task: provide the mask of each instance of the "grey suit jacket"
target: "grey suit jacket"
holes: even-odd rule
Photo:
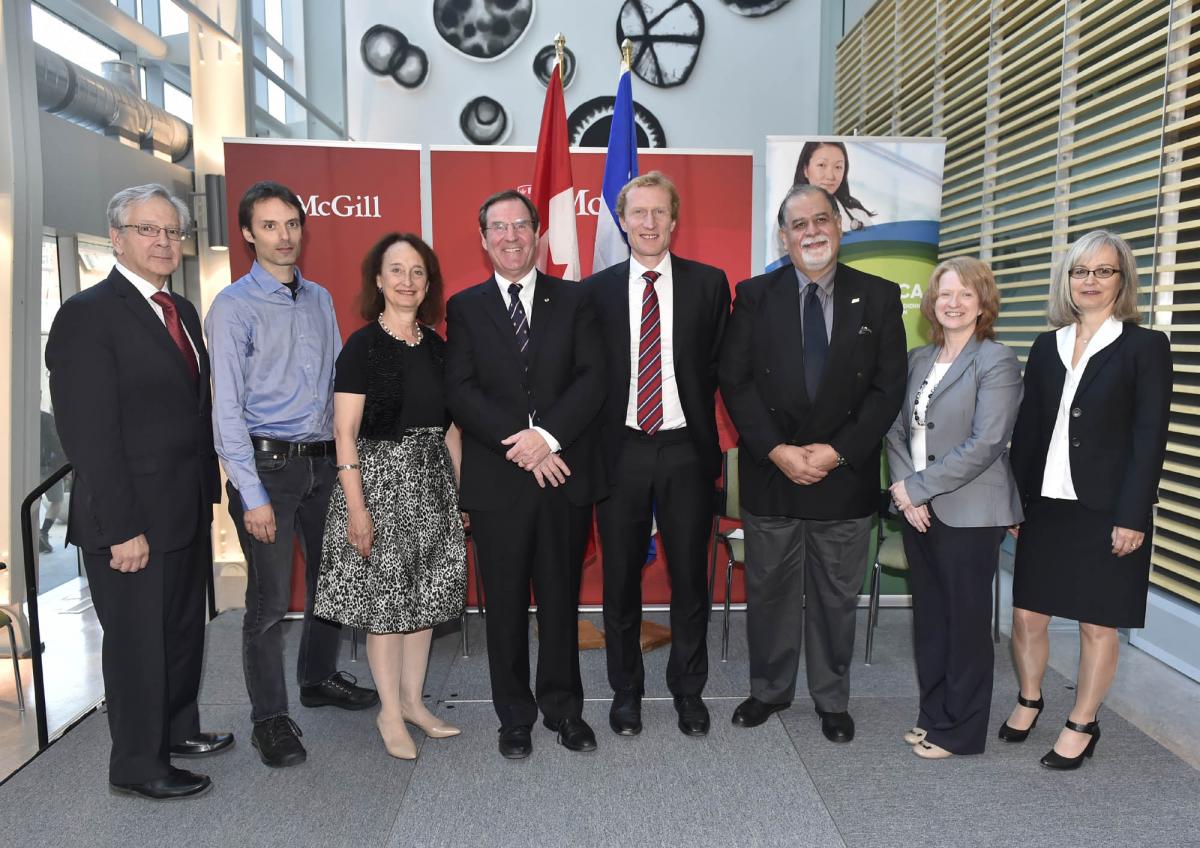
[[[908,358],[908,380],[904,404],[886,439],[892,482],[902,481],[913,504],[928,504],[939,520],[953,527],[1011,526],[1024,518],[1016,485],[1010,466],[1007,450],[1021,400],[1023,388],[1018,360],[1013,350],[995,341],[971,339],[935,389],[927,408],[926,452],[928,461],[924,471],[915,471],[910,457],[909,440],[915,395],[937,358],[938,346],[929,345],[910,351]]]

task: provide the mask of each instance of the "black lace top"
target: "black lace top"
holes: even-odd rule
[[[443,400],[444,340],[428,327],[422,327],[423,340],[418,346],[412,347],[388,335],[377,322],[372,322],[354,333],[348,338],[337,360],[335,376],[335,392],[365,394],[364,410],[359,432],[360,437],[373,440],[398,440],[407,427],[449,426],[449,415]]]

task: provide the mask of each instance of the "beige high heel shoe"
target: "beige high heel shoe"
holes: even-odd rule
[[[919,757],[932,760],[949,758],[953,756],[953,753],[932,743],[923,740],[913,746],[913,752]]]
[[[376,724],[387,751],[392,757],[403,760],[415,760],[417,756],[416,744],[408,733],[403,721],[400,722],[398,728],[384,724],[379,717],[376,717]]]
[[[903,739],[905,743],[911,746],[916,745],[923,741],[925,738],[927,731],[919,727],[914,727],[904,734]]]
[[[461,733],[461,729],[455,726],[440,720],[435,717],[433,723],[424,723],[405,712],[404,720],[423,731],[429,738],[442,739],[456,736]]]

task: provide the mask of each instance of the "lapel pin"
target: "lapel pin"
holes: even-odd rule
[[[545,297],[543,301],[547,303],[550,302],[550,298],[549,297]]]
[[[859,297],[855,297],[849,302],[852,304],[858,303],[860,302],[860,298]]]

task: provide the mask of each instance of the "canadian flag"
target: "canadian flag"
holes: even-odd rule
[[[575,217],[575,199],[569,149],[567,125],[560,66],[556,65],[548,85],[537,147],[531,195],[540,220],[537,268],[548,274],[577,282],[580,278],[580,262]]]

